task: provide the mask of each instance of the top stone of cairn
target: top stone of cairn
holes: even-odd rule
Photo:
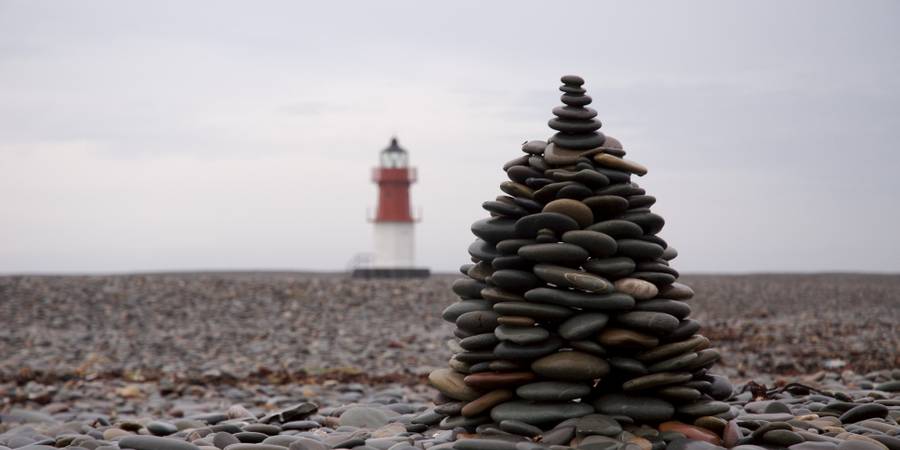
[[[600,132],[601,124],[578,75],[562,76],[562,106],[556,107],[548,124],[555,132],[547,141],[531,140],[521,146],[525,154],[503,165],[508,180],[499,185],[504,194],[482,204],[490,216],[471,225],[476,238],[468,249],[473,262],[460,267],[465,276],[452,284],[459,301],[444,309],[443,318],[456,325],[449,367],[432,371],[429,382],[440,391],[435,412],[443,417],[442,428],[464,427],[473,432],[480,424],[495,423],[506,432],[534,436],[574,420],[578,427],[598,426],[597,421],[611,428],[630,423],[654,425],[676,419],[690,423],[702,416],[728,417],[731,386],[726,378],[708,373],[720,355],[699,332],[701,325],[690,317],[692,289],[678,282],[679,273],[670,265],[678,252],[658,235],[666,222],[650,209],[657,200],[631,179],[648,173],[644,166],[626,159],[621,142]]]

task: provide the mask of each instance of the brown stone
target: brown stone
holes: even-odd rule
[[[644,300],[651,299],[657,296],[658,292],[658,288],[654,284],[647,281],[635,278],[622,278],[614,282],[616,290],[630,295],[637,300]]]
[[[594,156],[594,160],[599,164],[608,168],[632,173],[641,176],[645,175],[648,171],[646,167],[636,162],[604,153],[601,153]]]
[[[626,329],[614,328],[608,328],[600,332],[599,339],[600,344],[606,347],[639,349],[644,348],[651,348],[658,345],[658,340],[656,337]]]
[[[589,207],[583,203],[579,201],[571,199],[558,199],[550,202],[543,208],[542,212],[552,212],[562,214],[570,217],[576,221],[582,229],[593,224],[593,213]]]
[[[662,432],[672,431],[684,434],[687,438],[707,442],[714,445],[721,445],[722,441],[716,434],[709,430],[680,422],[674,421],[670,421],[659,424],[659,430]]]
[[[491,409],[492,407],[511,399],[515,396],[512,391],[505,389],[498,389],[487,393],[476,399],[464,405],[461,411],[462,415],[468,417],[476,416]]]
[[[471,387],[484,390],[525,384],[532,381],[537,377],[533,372],[482,372],[469,375],[464,378],[464,383]]]
[[[497,320],[499,324],[511,326],[530,327],[535,325],[535,320],[529,317],[521,316],[500,316]]]
[[[442,393],[448,397],[458,400],[473,400],[482,395],[479,392],[467,385],[462,374],[453,370],[444,368],[435,370],[429,374],[429,382]]]

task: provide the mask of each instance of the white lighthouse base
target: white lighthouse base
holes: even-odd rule
[[[410,222],[375,222],[375,252],[372,264],[368,267],[358,268],[353,271],[353,276],[367,278],[384,277],[393,278],[426,277],[430,275],[429,269],[415,267],[414,254],[414,224]]]

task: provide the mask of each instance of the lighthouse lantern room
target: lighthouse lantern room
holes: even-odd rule
[[[373,169],[372,180],[378,187],[378,200],[374,223],[375,252],[370,267],[354,269],[353,275],[360,277],[420,277],[429,275],[428,269],[415,268],[414,226],[416,221],[411,213],[409,188],[416,180],[416,169],[409,166],[408,152],[399,146],[395,136],[389,146],[381,151],[379,160],[380,166]]]

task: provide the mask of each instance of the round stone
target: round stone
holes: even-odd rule
[[[481,295],[484,299],[494,303],[498,302],[515,301],[524,301],[524,297],[517,293],[515,293],[494,287],[489,287],[481,290]]]
[[[690,402],[700,399],[703,395],[699,390],[683,386],[667,386],[656,391],[657,394],[668,400],[674,401],[679,403]]]
[[[676,329],[680,322],[677,318],[668,314],[664,313],[649,311],[631,311],[626,313],[620,314],[615,317],[617,322],[629,328],[649,332],[655,334],[665,334],[670,333]]]
[[[674,406],[670,403],[663,400],[651,397],[645,397],[622,394],[607,394],[600,397],[593,401],[593,405],[598,412],[604,414],[612,416],[625,416],[630,418],[637,422],[658,422],[670,419],[674,414]]]
[[[615,287],[617,291],[625,293],[632,296],[637,300],[645,300],[654,298],[658,293],[658,288],[653,284],[647,281],[634,278],[623,278],[615,281]]]
[[[548,229],[552,231],[557,235],[561,235],[567,231],[576,230],[579,228],[578,222],[566,215],[550,212],[543,212],[526,216],[519,219],[515,222],[515,230],[519,236],[530,238],[537,236],[539,230],[544,229]]]
[[[632,222],[618,219],[613,219],[596,223],[588,227],[586,229],[603,233],[615,239],[636,238],[642,236],[644,233],[640,226]]]
[[[557,381],[543,381],[526,384],[521,386],[516,389],[516,394],[523,399],[536,401],[551,402],[555,402],[572,400],[584,397],[590,394],[592,388],[588,384]]]
[[[657,338],[649,335],[626,329],[616,328],[607,328],[602,330],[598,338],[599,343],[606,347],[626,349],[646,349],[656,347],[659,342]]]
[[[622,386],[623,391],[638,391],[667,385],[678,384],[692,379],[692,374],[684,372],[662,372],[642,376],[626,381]],[[682,412],[680,408],[678,412]]]
[[[629,310],[633,308],[635,303],[633,298],[625,294],[618,293],[608,294],[594,294],[558,289],[541,287],[530,290],[525,293],[525,299],[532,302],[574,307],[591,310],[606,310],[610,311],[625,310]]]
[[[581,228],[587,227],[593,223],[593,213],[590,208],[580,201],[569,199],[558,199],[550,202],[543,208],[543,212],[556,213],[565,215],[575,220]]]
[[[439,391],[446,396],[453,399],[466,401],[473,400],[481,395],[478,392],[467,385],[464,380],[464,375],[450,369],[442,368],[431,372],[429,376],[429,382]]]
[[[673,342],[689,338],[700,330],[700,323],[692,319],[683,319],[680,323],[678,328],[669,335],[665,337],[665,341],[669,342]]]
[[[501,430],[517,435],[529,437],[534,437],[542,434],[543,432],[540,428],[519,421],[511,420],[504,420],[498,424]]]
[[[569,308],[557,305],[528,302],[501,302],[493,305],[493,310],[499,314],[508,315],[520,315],[530,317],[537,319],[552,320],[559,320],[567,318],[573,315],[574,311]]]
[[[589,258],[588,252],[582,248],[576,245],[565,243],[545,243],[543,244],[534,244],[521,247],[518,251],[518,255],[529,260],[541,263],[557,264],[565,266],[577,267]]]
[[[594,408],[585,403],[568,402],[564,403],[533,403],[526,401],[512,401],[495,406],[491,411],[491,418],[496,422],[507,420],[515,420],[534,425],[540,425],[556,423],[567,419],[580,417],[594,412]]]
[[[601,232],[589,230],[575,230],[564,233],[560,238],[564,242],[577,245],[587,250],[591,257],[600,258],[604,258],[614,255],[617,249],[617,244],[615,239]]]
[[[571,381],[580,381],[597,379],[609,373],[609,366],[606,361],[590,354],[574,351],[551,354],[533,362],[531,367],[534,372],[542,376],[556,380]]]
[[[541,342],[549,337],[549,332],[545,329],[538,327],[516,327],[505,325],[501,325],[494,329],[494,335],[500,340],[513,342],[513,343],[526,345]]]
[[[617,255],[636,259],[652,259],[660,257],[664,250],[662,247],[657,244],[636,239],[619,239],[617,242]]]
[[[575,269],[548,264],[536,264],[533,269],[535,275],[542,280],[560,287],[574,288],[596,293],[611,293],[613,290],[613,285],[605,279],[595,275]]]
[[[596,335],[608,323],[608,317],[606,314],[593,312],[595,313],[585,313],[579,314],[568,319],[558,326],[558,331],[560,336],[567,340],[582,340]]]

